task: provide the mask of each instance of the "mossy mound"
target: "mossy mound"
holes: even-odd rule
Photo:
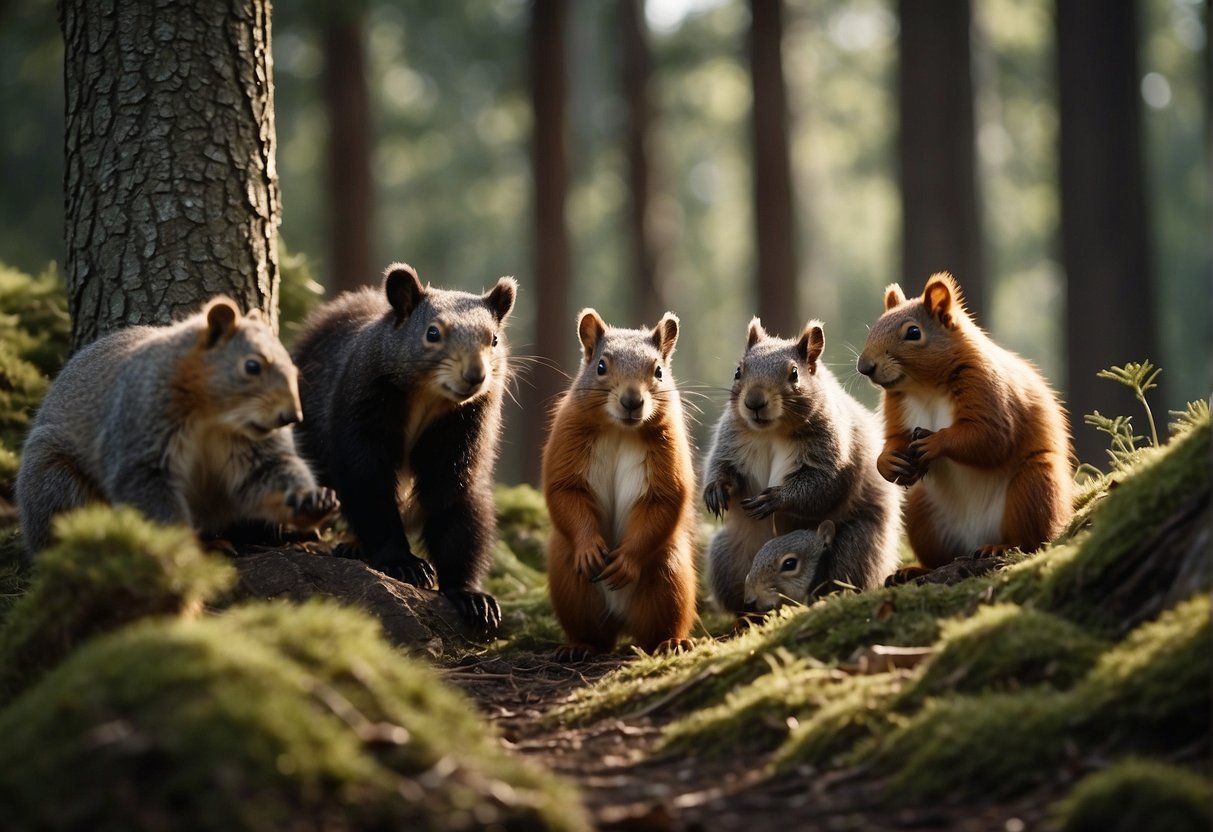
[[[232,584],[234,572],[229,564],[201,552],[192,533],[184,527],[162,527],[151,524],[131,508],[111,508],[97,505],[58,517],[54,525],[57,544],[39,554],[29,590],[13,604],[0,629],[0,703],[13,697],[87,639],[147,616],[174,615],[200,611],[203,602],[220,594]]]
[[[550,530],[550,521],[542,493],[528,485],[504,486],[498,485],[494,493],[500,538],[521,561],[532,569],[542,572],[545,567],[545,549]]]
[[[930,799],[945,795],[975,796],[1010,793],[1033,784],[1062,766],[1070,755],[1084,748],[1106,753],[1150,752],[1209,742],[1209,705],[1213,698],[1209,673],[1210,599],[1203,595],[1191,599],[1152,622],[1142,625],[1123,642],[1104,653],[1084,679],[1068,691],[1047,691],[1026,695],[1000,693],[932,700],[913,719],[861,756],[894,775],[891,793],[905,799]]]
[[[916,678],[897,699],[897,706],[904,708],[927,698],[952,692],[973,693],[1002,690],[1014,691],[1037,684],[1066,690],[1085,675],[1108,645],[1071,622],[1041,611],[1004,603],[980,608],[970,618],[943,622],[942,634],[935,651]]]
[[[1063,832],[1139,832],[1143,830],[1165,830],[1169,832],[1207,832],[1213,825],[1213,793],[1208,778],[1186,769],[1137,758],[1128,758],[1083,779],[1057,808],[1057,826]]]
[[[301,605],[260,605],[198,620],[146,621],[91,641],[0,713],[0,803],[6,807],[5,822],[17,828],[325,829],[408,828],[442,830],[492,827],[578,829],[586,825],[566,786],[507,756],[476,718],[471,704],[445,687],[428,668],[397,653],[378,637],[376,625],[363,615],[322,601]]]

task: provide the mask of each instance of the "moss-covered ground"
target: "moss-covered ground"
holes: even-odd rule
[[[911,827],[998,828],[1015,812],[1047,830],[1209,829],[1211,744],[1210,427],[1205,408],[1164,448],[1141,450],[1081,490],[1073,520],[1051,547],[960,583],[913,585],[830,598],[782,611],[735,635],[731,620],[702,601],[696,648],[686,655],[647,657],[629,651],[583,665],[561,666],[546,658],[562,637],[545,597],[543,549],[549,529],[541,496],[527,487],[497,488],[501,543],[486,587],[503,601],[505,624],[499,641],[465,649],[436,670],[389,647],[370,618],[330,602],[209,607],[233,579],[229,564],[200,549],[185,530],[154,528],[129,512],[94,509],[62,519],[58,547],[43,554],[36,573],[21,572],[10,501],[21,432],[61,354],[66,325],[53,272],[36,278],[0,270],[0,659],[0,828],[176,829],[583,828],[589,823],[699,824],[708,828],[755,828],[793,812],[805,828],[876,829]],[[301,310],[314,300],[301,268],[293,298]]]

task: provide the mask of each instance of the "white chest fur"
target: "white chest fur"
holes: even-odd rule
[[[643,442],[637,437],[618,432],[610,432],[595,442],[586,479],[598,502],[602,520],[601,532],[609,547],[613,549],[621,543],[626,533],[629,515],[636,501],[648,491],[647,451]]]
[[[940,458],[931,463],[929,471],[917,487],[923,489],[934,509],[937,527],[951,546],[959,552],[970,552],[983,545],[1004,542],[1001,538],[1001,528],[1006,505],[1007,479],[1005,473],[987,471]],[[954,419],[952,401],[945,395],[905,397],[903,426],[908,432],[919,426],[935,432],[951,425]]]
[[[779,485],[796,466],[796,453],[794,443],[781,437],[768,437],[761,435],[744,435],[738,443],[738,467],[746,481],[747,491],[754,494],[773,486]]]

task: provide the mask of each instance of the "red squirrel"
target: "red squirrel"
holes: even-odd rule
[[[966,312],[959,286],[949,273],[932,274],[920,298],[908,300],[896,283],[886,288],[885,312],[872,328],[856,369],[883,389],[884,447],[876,463],[881,476],[909,489],[904,518],[911,547],[923,566],[933,570],[963,554],[991,555],[1013,548],[1033,552],[1060,532],[1073,507],[1072,446],[1066,413],[1055,394],[1031,363],[994,343]]]
[[[548,547],[547,564],[551,602],[568,640],[554,655],[559,660],[579,660],[593,653],[610,651],[621,633],[630,634],[645,652],[688,649],[696,602],[694,476],[692,452],[679,395],[669,365],[678,335],[678,319],[668,312],[653,330],[609,328],[593,309],[580,314],[578,331],[583,353],[580,372],[556,406],[553,423],[543,454],[543,488],[553,527]]]

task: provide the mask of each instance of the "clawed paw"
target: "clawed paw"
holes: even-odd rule
[[[468,590],[441,590],[442,594],[450,600],[470,627],[479,633],[487,635],[493,634],[500,628],[502,617],[501,608],[493,596],[483,592]]]
[[[672,638],[664,641],[657,645],[653,651],[653,655],[681,654],[690,651],[694,646],[694,642],[686,638]]]
[[[607,589],[615,591],[622,589],[638,577],[637,572],[630,558],[620,556],[616,553],[610,553],[607,557],[603,568],[591,578],[591,583],[603,583]]]
[[[332,488],[321,487],[313,490],[301,490],[288,493],[285,499],[286,506],[293,513],[292,524],[302,527],[318,526],[338,511],[340,503],[336,493]]]
[[[762,519],[776,512],[782,506],[782,488],[778,486],[773,486],[752,497],[742,501],[741,506],[751,518]]]
[[[911,565],[900,568],[886,579],[884,583],[884,587],[891,587],[903,585],[912,582],[928,574],[931,570],[919,565]]]
[[[704,491],[704,498],[705,504],[709,511],[720,520],[724,513],[728,510],[731,491],[731,484],[726,480],[721,479],[708,484]]]
[[[552,661],[563,663],[574,663],[586,661],[598,652],[588,645],[576,643],[562,645],[554,650],[551,655]]]
[[[604,540],[599,537],[587,547],[574,553],[574,569],[578,575],[593,580],[601,573],[610,560],[610,554]]]
[[[406,554],[387,560],[382,560],[378,563],[373,562],[370,564],[388,576],[422,589],[435,589],[437,585],[437,577],[433,566],[427,561],[410,554]]]

